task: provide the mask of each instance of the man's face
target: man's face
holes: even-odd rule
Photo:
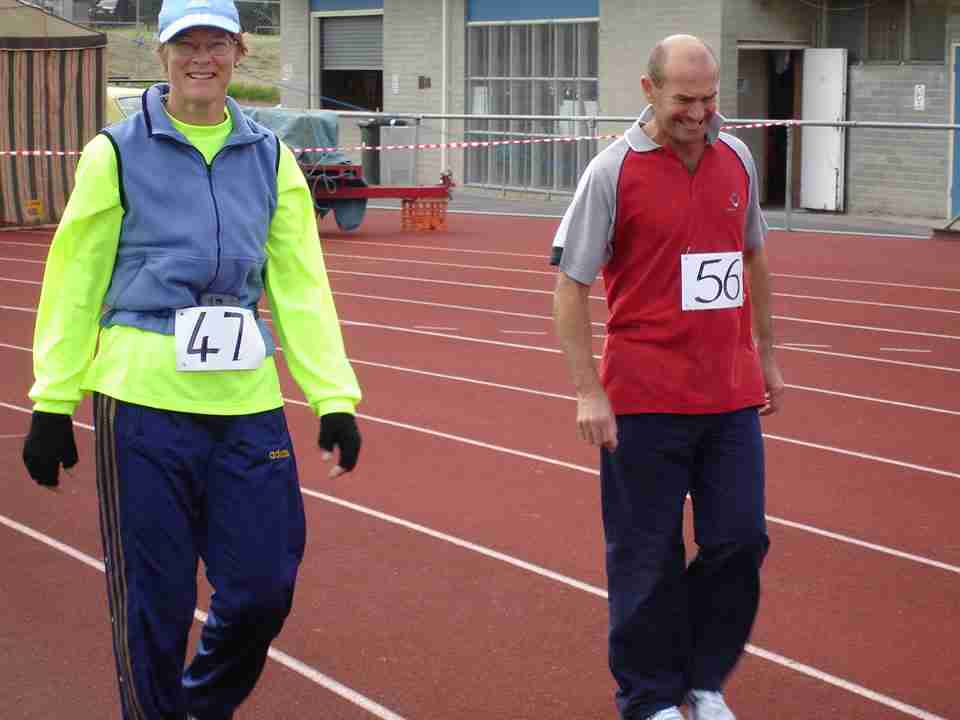
[[[658,128],[672,144],[681,146],[702,143],[710,120],[717,111],[718,78],[716,65],[711,62],[698,61],[682,57],[674,59],[671,55],[664,66],[664,83],[658,87],[644,77],[644,89],[653,107]]]
[[[232,36],[223,30],[202,27],[191,29],[177,35],[168,42],[167,67],[169,80],[173,91],[185,101],[204,105],[225,101],[228,86],[232,78],[232,71],[237,58],[237,46]]]

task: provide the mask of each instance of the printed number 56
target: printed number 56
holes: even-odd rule
[[[734,258],[729,264],[723,277],[719,275],[705,272],[708,266],[723,262],[718,258],[702,261],[697,276],[698,281],[710,280],[716,283],[716,293],[711,297],[695,296],[695,300],[701,303],[708,304],[715,302],[722,294],[731,301],[735,301],[739,298],[741,291],[741,278],[739,273],[734,272],[734,268],[741,264],[740,258]],[[716,270],[722,270],[722,266]]]

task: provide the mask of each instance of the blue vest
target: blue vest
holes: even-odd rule
[[[246,117],[232,98],[226,98],[233,125],[231,133],[208,167],[201,153],[172,125],[161,100],[170,87],[156,84],[144,93],[142,111],[103,131],[116,150],[121,200],[124,214],[115,266],[104,302],[107,308],[101,319],[101,326],[124,325],[166,334],[174,333],[174,309],[215,304],[242,306],[254,310],[264,288],[265,248],[270,224],[277,206],[277,177],[280,144],[272,132]],[[270,329],[256,317],[269,355],[275,348]]]

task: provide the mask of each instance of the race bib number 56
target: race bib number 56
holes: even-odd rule
[[[701,253],[685,254],[681,256],[682,306],[683,311],[724,309],[743,306],[743,265],[741,252],[725,252],[723,253]]]
[[[266,354],[264,342],[252,311],[246,308],[223,306],[200,306],[176,310],[175,318],[176,367],[178,371],[254,370],[262,364]]]

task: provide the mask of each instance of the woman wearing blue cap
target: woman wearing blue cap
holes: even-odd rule
[[[247,119],[226,92],[236,62],[245,54],[236,7],[231,0],[165,0],[159,18],[159,53],[170,81],[145,91],[141,111],[102,132],[84,148],[72,194],[48,256],[35,334],[34,413],[22,456],[31,476],[43,486],[57,486],[59,469],[78,462],[70,418],[85,393],[93,393],[96,430],[97,480],[113,638],[125,720],[227,720],[255,687],[269,647],[288,615],[305,542],[304,510],[275,362],[273,337],[257,306],[265,290],[288,367],[321,422],[319,442],[326,456],[340,448],[332,478],[354,469],[361,443],[354,416],[361,392],[346,357],[317,236],[312,196],[292,154],[270,131]],[[184,670],[188,637],[197,598],[196,574],[200,557],[214,591],[196,655]]]

